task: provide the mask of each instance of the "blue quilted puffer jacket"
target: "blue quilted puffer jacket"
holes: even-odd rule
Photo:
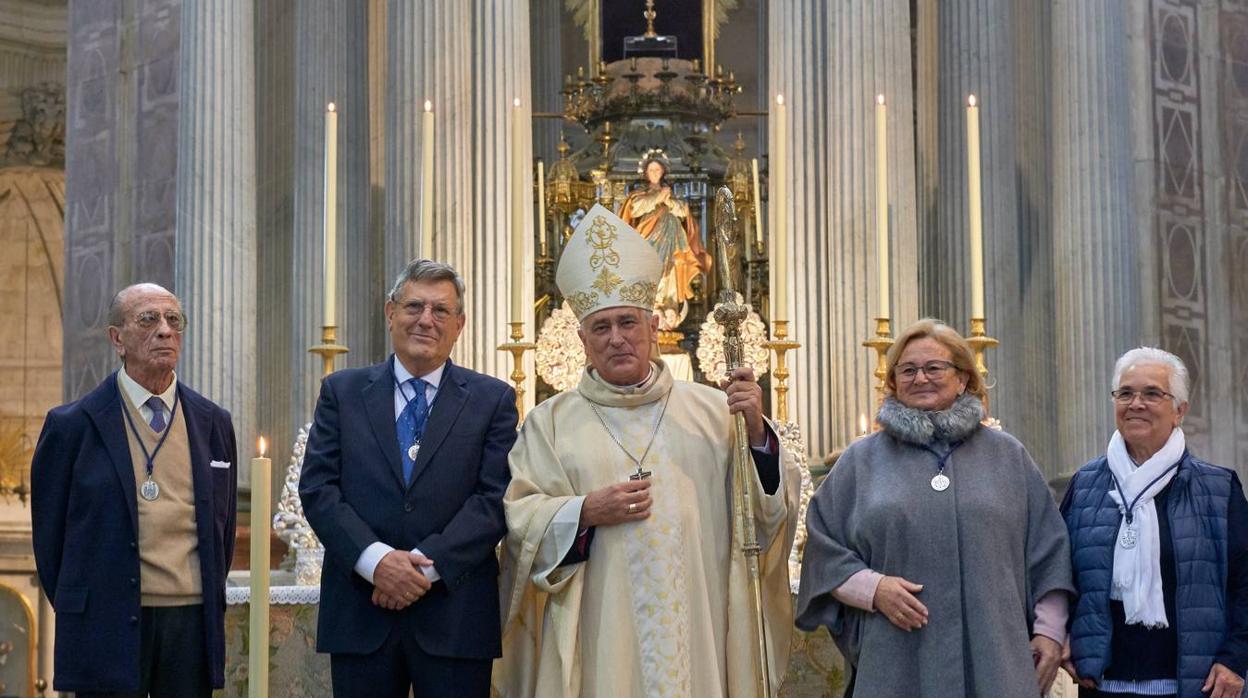
[[[1202,462],[1185,452],[1168,490],[1168,512],[1177,576],[1177,589],[1165,591],[1174,595],[1177,617],[1171,620],[1177,635],[1179,654],[1177,663],[1180,698],[1201,698],[1200,690],[1227,631],[1225,580],[1227,576],[1227,508],[1232,485],[1232,471]],[[1111,586],[1114,548],[1122,516],[1108,492],[1115,487],[1105,456],[1084,465],[1072,478],[1064,514],[1070,535],[1075,585],[1080,594],[1072,614],[1070,636],[1072,658],[1080,676],[1101,677],[1109,661],[1113,621],[1111,616],[1109,592]]]

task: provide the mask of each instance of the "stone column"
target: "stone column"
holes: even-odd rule
[[[249,0],[183,0],[181,8],[180,86],[176,224],[175,285],[191,324],[184,339],[181,376],[189,385],[231,411],[241,455],[253,452],[256,406],[256,222],[255,131],[249,118],[254,112],[253,12]]]
[[[990,0],[953,0],[934,2],[926,0],[919,5],[919,56],[916,61],[927,74],[919,87],[920,186],[923,192],[923,251],[920,271],[923,314],[941,318],[964,334],[969,331],[970,302],[966,108],[967,94],[975,94],[981,104],[980,119],[985,306],[988,333],[1002,341],[1001,347],[988,353],[993,414],[1001,418],[1007,430],[1018,427],[1029,407],[1020,399],[1023,377],[1022,306],[1019,229],[1016,85],[1018,81],[1017,37],[1014,30],[1015,4]]]
[[[1057,405],[1058,464],[1067,473],[1103,450],[1113,429],[1113,410],[1108,395],[1113,364],[1118,355],[1138,343],[1140,286],[1136,263],[1137,235],[1131,175],[1131,108],[1126,77],[1130,73],[1126,7],[1116,3],[1059,0],[1053,4],[1053,234],[1057,324],[1055,347],[1059,379],[1053,397]]]
[[[368,222],[368,135],[367,4],[329,0],[301,0],[295,4],[296,41],[292,255],[291,345],[288,356],[292,380],[290,413],[293,424],[303,424],[311,418],[322,374],[320,358],[306,351],[320,340],[323,320],[323,182],[325,105],[333,100],[338,110],[337,293],[338,340],[349,347],[351,353],[337,357],[337,368],[370,364],[383,358],[381,300],[376,294],[385,275],[375,268],[374,248],[381,242],[370,238]]]
[[[95,2],[76,2],[69,5],[66,151],[66,274],[64,332],[64,396],[68,401],[83,396],[119,365],[107,338],[107,308],[112,295],[121,287],[139,280],[174,287],[175,184],[179,96],[178,0],[158,0],[138,4],[111,0]]]
[[[445,187],[438,187],[436,194],[450,220],[435,217],[449,237],[445,255],[436,244],[437,251],[463,274],[468,285],[468,322],[455,349],[454,360],[504,380],[511,371],[511,356],[498,351],[496,347],[507,340],[509,315],[509,284],[502,282],[510,277],[511,217],[514,203],[511,184],[512,140],[510,133],[513,97],[521,100],[520,118],[530,124],[532,109],[529,51],[529,13],[527,0],[474,0],[470,3],[454,3],[471,9],[469,57],[438,82],[441,88],[460,91],[453,98],[455,118],[453,128],[444,129],[449,139],[439,139],[439,146],[447,148],[448,156],[439,160],[455,168]],[[532,189],[526,189],[518,205],[531,214],[525,216],[524,298],[533,299],[533,242]],[[532,162],[531,129],[524,128],[520,156],[527,170]],[[532,312],[524,317],[526,338],[535,340]],[[533,374],[531,351],[526,360],[529,379],[528,399],[531,405]]]
[[[789,202],[771,202],[771,206],[788,205],[791,277],[787,288],[772,291],[790,293],[791,332],[803,346],[794,355],[790,402],[814,458],[847,444],[857,429],[859,415],[875,413],[874,356],[860,344],[874,332],[873,318],[878,314],[875,173],[875,97],[882,92],[888,102],[891,317],[900,325],[914,320],[918,312],[914,143],[909,3],[892,0],[872,5],[806,1],[772,4],[770,17],[771,93],[784,93],[788,106]],[[800,273],[792,260],[806,260]],[[771,152],[776,148],[773,124]]]

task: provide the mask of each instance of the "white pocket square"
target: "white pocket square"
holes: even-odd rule
[[[231,467],[231,462],[212,460],[214,461],[210,461],[210,467],[215,468],[227,469]]]

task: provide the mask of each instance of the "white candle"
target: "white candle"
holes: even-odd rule
[[[323,216],[324,270],[324,325],[329,326],[335,325],[336,307],[336,243],[337,155],[337,114],[334,102],[327,105],[325,118]]]
[[[752,175],[752,190],[754,205],[754,221],[756,246],[761,249],[763,242],[763,232],[761,220],[761,209],[762,205],[760,191],[760,184],[758,158],[751,159]]]
[[[544,163],[540,158],[537,162],[537,189],[538,197],[537,201],[538,217],[538,224],[537,233],[540,244],[540,253],[543,258],[547,255],[546,212],[545,210],[545,186]]]
[[[771,292],[773,299],[773,320],[788,320],[787,297],[787,120],[785,103],[783,95],[777,95],[774,113],[775,121],[775,143],[771,165],[772,189],[771,204],[774,208],[772,238],[772,270],[773,284]]]
[[[271,459],[265,457],[266,441],[261,436],[258,440],[258,456],[251,461],[250,573],[248,698],[264,698],[268,696],[269,658],[269,592],[270,572],[269,568],[270,548],[269,529],[272,468]]]
[[[525,239],[524,222],[526,217],[525,206],[526,167],[522,160],[523,124],[520,101],[517,97],[513,100],[512,121],[512,171],[513,169],[511,244],[511,314],[513,322],[523,322],[525,318],[523,291],[524,287],[524,243]]]
[[[970,94],[967,101],[968,204],[970,261],[971,290],[971,318],[984,318],[984,278],[983,263],[980,143],[979,109],[975,95]]]
[[[422,117],[422,130],[421,153],[422,161],[420,239],[419,255],[424,258],[433,259],[433,222],[434,204],[433,200],[434,184],[434,118],[431,101],[426,100]]]
[[[878,271],[877,275],[879,307],[877,317],[889,318],[890,302],[888,211],[886,106],[884,95],[880,93],[876,99],[876,200],[877,256]]]

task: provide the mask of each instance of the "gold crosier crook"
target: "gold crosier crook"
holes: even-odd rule
[[[751,602],[753,607],[752,622],[756,695],[765,698],[771,698],[771,684],[766,639],[760,575],[760,550],[755,525],[753,489],[753,462],[744,415],[738,412],[735,416],[735,434],[732,493],[734,536],[746,561]],[[749,306],[739,301],[733,283],[733,270],[729,263],[728,248],[734,242],[737,218],[732,193],[727,187],[720,187],[715,194],[714,208],[721,284],[720,303],[714,311],[714,318],[723,327],[726,368],[729,373],[743,365],[743,345],[740,332],[741,323],[748,317]]]

